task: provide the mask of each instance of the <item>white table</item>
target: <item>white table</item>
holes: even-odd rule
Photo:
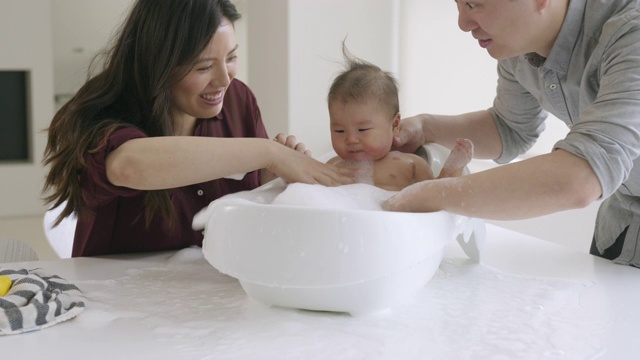
[[[448,247],[441,268],[422,291],[402,305],[382,313],[361,317],[338,314],[267,307],[248,298],[235,279],[220,274],[204,260],[197,249],[182,250],[176,257],[173,253],[121,256],[105,258],[82,258],[14,264],[10,266],[39,267],[70,280],[80,287],[88,299],[87,309],[74,319],[36,332],[0,337],[0,358],[5,359],[392,359],[626,359],[637,357],[637,328],[640,324],[640,269],[623,266],[488,224],[482,264],[474,264],[467,260],[455,242]]]

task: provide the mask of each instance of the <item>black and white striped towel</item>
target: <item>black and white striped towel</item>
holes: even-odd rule
[[[6,269],[0,268],[0,275],[7,275],[12,281],[12,285],[7,294],[0,298],[0,335],[14,334],[38,330],[75,317],[85,309],[85,299],[78,287],[57,275],[48,275],[40,269],[31,270],[21,269]]]

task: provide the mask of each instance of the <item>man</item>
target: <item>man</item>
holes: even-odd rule
[[[459,178],[422,182],[407,188],[384,204],[386,209],[400,211],[432,211],[443,210],[474,217],[503,220],[528,218],[586,206],[600,198],[604,199],[598,214],[591,253],[622,263],[640,267],[640,248],[636,249],[640,230],[640,166],[638,158],[640,150],[640,0],[598,1],[570,0],[489,0],[467,1],[458,0],[459,27],[477,39],[479,45],[498,61],[498,87],[493,105],[490,109],[454,116],[424,114],[402,120],[400,134],[395,140],[395,147],[411,152],[424,142],[436,142],[451,148],[457,138],[468,138],[474,143],[475,157],[493,159],[499,163],[507,163],[530,148],[544,128],[544,122],[549,112],[564,121],[571,129],[566,138],[556,143],[551,153]]]

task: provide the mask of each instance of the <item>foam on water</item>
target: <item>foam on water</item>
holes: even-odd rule
[[[389,191],[367,184],[355,184],[333,187],[328,187],[320,185],[314,185],[299,183],[294,183],[288,185],[280,194],[273,199],[272,204],[288,205],[293,206],[303,206],[320,208],[339,209],[370,210],[382,210],[381,206],[382,202],[398,192]]]
[[[333,187],[300,183],[287,184],[283,179],[279,178],[251,191],[244,191],[226,195],[218,200],[231,201],[241,203],[276,204],[280,205],[332,209],[372,210],[377,211],[382,211],[381,205],[384,201],[397,193],[379,188],[372,185],[360,183]],[[199,230],[204,228],[213,211],[211,205],[194,216],[193,223],[193,228]]]

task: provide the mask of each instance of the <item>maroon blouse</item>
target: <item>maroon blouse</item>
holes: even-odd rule
[[[78,216],[72,255],[76,257],[138,252],[160,251],[184,248],[194,245],[202,246],[203,236],[202,231],[193,231],[191,225],[193,216],[212,201],[227,194],[256,188],[260,183],[259,171],[250,172],[242,180],[220,179],[171,190],[171,198],[177,217],[177,224],[171,229],[161,215],[156,216],[148,227],[145,223],[144,208],[145,191],[115,186],[109,183],[106,176],[105,162],[108,154],[130,139],[146,137],[144,133],[134,127],[123,127],[113,132],[108,139],[107,145],[97,152],[85,155],[87,164],[81,175],[82,194],[87,205],[93,211]],[[194,136],[225,137],[249,137],[268,138],[254,94],[244,83],[236,79],[231,82],[225,96],[222,111],[218,116],[210,119],[202,119],[197,122]],[[211,163],[202,166],[213,166]]]

